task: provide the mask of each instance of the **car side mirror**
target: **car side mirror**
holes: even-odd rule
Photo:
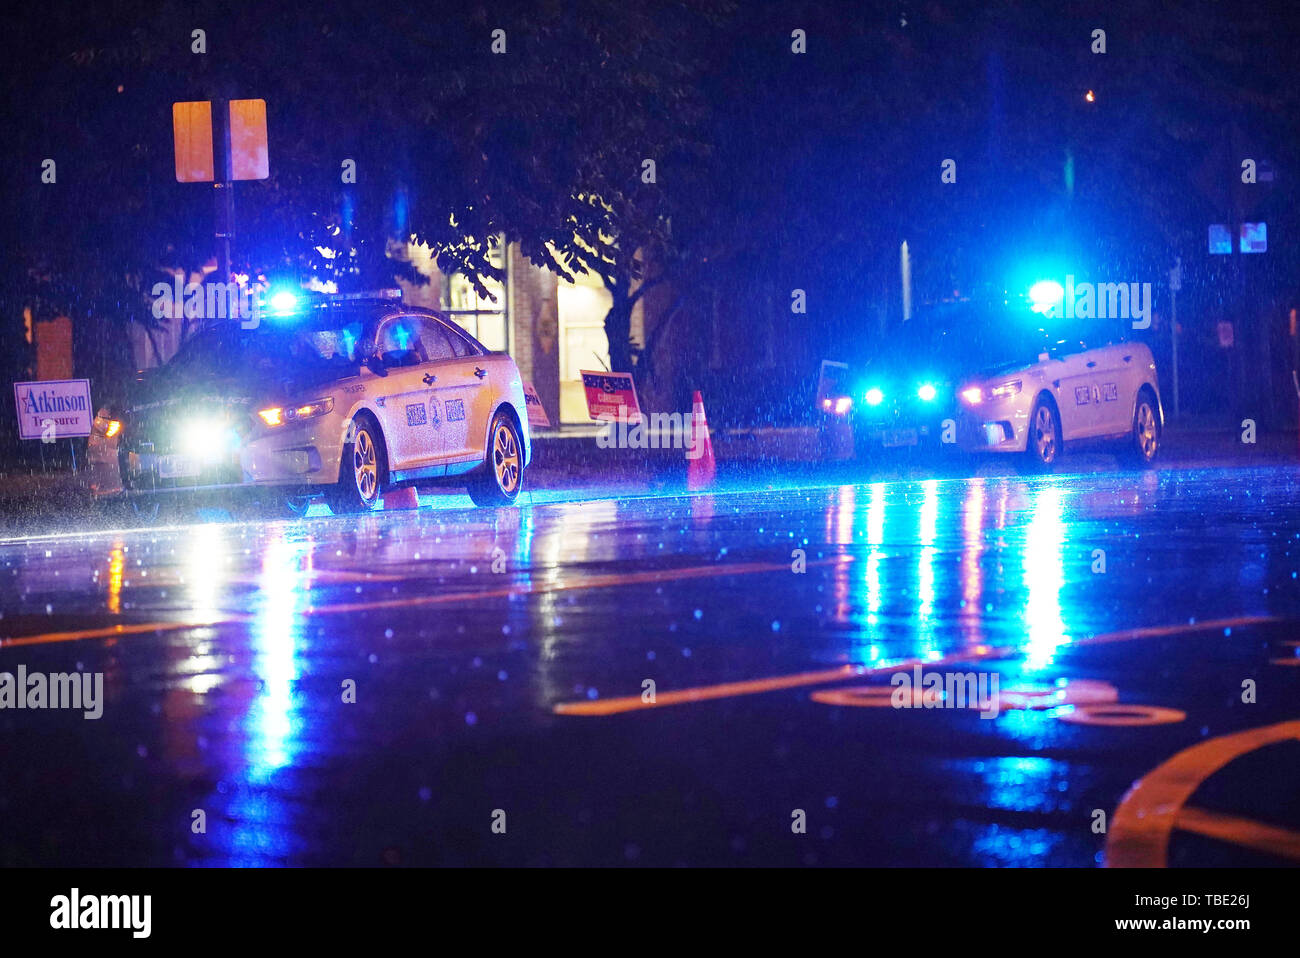
[[[375,355],[371,355],[366,358],[365,365],[371,372],[380,377],[385,377],[389,374],[381,358]]]

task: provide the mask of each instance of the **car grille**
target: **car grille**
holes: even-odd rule
[[[119,445],[119,465],[124,487],[133,491],[152,491],[238,483],[242,481],[238,445],[228,448],[218,448],[219,439],[214,436],[212,444],[203,444],[211,452],[200,459],[190,455],[184,443],[185,431],[193,419],[203,417],[205,412],[175,407],[144,410],[130,417],[124,425]],[[205,415],[216,419],[225,413],[222,407],[213,407]]]

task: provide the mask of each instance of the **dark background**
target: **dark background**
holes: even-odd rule
[[[440,250],[440,266],[489,273],[484,238],[500,233],[545,261],[547,241],[562,253],[554,269],[576,268],[572,233],[611,238],[603,270],[619,305],[638,273],[628,251],[644,249],[692,312],[716,324],[722,365],[704,334],[697,364],[715,425],[807,422],[819,359],[861,357],[900,318],[899,244],[910,244],[916,302],[984,289],[1019,289],[1044,276],[1153,283],[1157,318],[1149,334],[1168,392],[1168,270],[1180,256],[1183,412],[1247,414],[1275,428],[1295,420],[1287,312],[1296,302],[1297,28],[1291,5],[1236,3],[674,3],[575,2],[396,5],[372,3],[224,8],[202,4],[34,4],[8,12],[3,44],[7,173],[0,184],[0,355],[8,381],[28,377],[34,360],[22,315],[73,317],[77,375],[89,375],[98,402],[130,371],[124,324],[150,322],[147,293],[162,265],[198,266],[214,254],[211,189],[173,180],[170,103],[225,95],[267,99],[272,178],[238,185],[236,265],[271,276],[333,275],[342,289],[384,286],[399,268],[383,254],[387,237],[413,233]],[[1208,224],[1267,221],[1270,250],[1258,256],[1208,256]],[[312,247],[338,227],[359,252],[342,265],[322,263]],[[655,361],[624,346],[611,315],[611,355],[616,369]],[[1240,184],[1242,157],[1273,173],[1271,182]],[[1221,319],[1234,323],[1237,347],[1220,350],[1214,329]],[[658,183],[640,183],[640,158],[656,158]],[[342,158],[357,160],[358,184],[339,183]],[[507,55],[490,53],[491,30],[507,30]],[[40,183],[41,161],[57,160],[58,184]],[[957,161],[957,183],[940,183],[943,159]],[[206,30],[207,53],[191,53],[192,29]],[[790,52],[794,28],[807,31],[807,53]],[[806,291],[807,314],[790,312],[793,289]],[[1106,30],[1106,54],[1090,51],[1095,28]],[[11,427],[0,455],[18,454]]]

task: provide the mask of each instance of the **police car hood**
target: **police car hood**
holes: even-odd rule
[[[167,366],[142,372],[128,392],[126,405],[129,412],[187,406],[210,408],[215,405],[257,406],[296,398],[337,378],[337,371],[307,367],[274,369],[253,365],[192,364],[181,368]]]

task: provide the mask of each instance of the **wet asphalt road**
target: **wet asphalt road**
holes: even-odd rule
[[[674,864],[903,865],[1293,864],[1300,859],[1300,476],[1293,464],[1254,468],[890,482],[855,486],[727,489],[711,495],[539,503],[511,510],[473,511],[464,497],[431,497],[419,511],[261,523],[221,522],[0,543],[0,671],[103,673],[103,712],[0,710],[0,865]],[[888,708],[891,676],[938,673],[998,682],[998,717],[982,718],[978,707]]]

